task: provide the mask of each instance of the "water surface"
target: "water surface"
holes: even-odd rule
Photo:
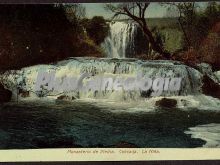
[[[216,123],[220,123],[220,113],[213,111],[207,111],[193,109],[189,111],[183,111],[176,109],[169,110],[159,109],[153,112],[126,112],[126,107],[118,107],[111,106],[103,104],[101,106],[95,102],[76,101],[72,102],[60,102],[50,101],[52,102],[35,100],[36,101],[27,101],[16,103],[8,103],[0,106],[0,148],[3,149],[52,148],[87,147],[116,147],[121,142],[125,142],[130,143],[138,147],[150,147],[169,148],[182,147],[180,148],[202,147],[206,142],[200,139],[191,138],[191,136],[184,133],[188,128],[203,124]]]

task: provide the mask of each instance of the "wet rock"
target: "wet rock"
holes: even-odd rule
[[[24,91],[26,90],[19,89],[19,94],[20,96],[26,98],[24,97],[29,97],[30,96],[30,92],[28,91]]]
[[[58,97],[57,96],[57,100],[61,100],[68,101],[75,100],[75,97],[72,96],[62,95]]]
[[[203,74],[208,74],[212,73],[212,69],[211,65],[210,65],[206,63],[201,63],[197,65],[196,68],[197,69]]]
[[[166,108],[175,108],[177,105],[177,100],[173,99],[162,98],[161,100],[157,101],[156,101],[155,105],[159,107]]]
[[[196,69],[200,71],[203,75],[206,75],[216,82],[219,82],[219,79],[215,72],[213,72],[212,67],[212,66],[206,63],[200,63],[202,64],[198,64]]]
[[[0,103],[9,102],[10,101],[12,96],[12,92],[9,90],[4,88],[4,87],[1,83],[0,85]]]
[[[153,91],[151,88],[150,90],[146,91],[142,91],[141,93],[141,97],[148,98],[150,97]]]
[[[213,97],[218,98],[220,99],[220,85],[212,80],[209,76],[205,75],[204,77],[203,75],[202,83],[203,81],[202,90],[203,94],[205,94]]]

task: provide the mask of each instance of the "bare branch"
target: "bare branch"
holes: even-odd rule
[[[125,15],[127,16],[137,23],[141,28],[144,34],[148,40],[153,50],[161,54],[166,58],[168,58],[170,57],[170,53],[164,50],[163,46],[162,46],[159,44],[157,42],[149,28],[146,21],[145,17],[145,13],[147,8],[150,4],[151,3],[143,3],[135,2],[137,3],[123,4],[119,5],[116,7],[111,6],[111,12],[112,10],[115,14],[115,17],[119,15]],[[135,8],[137,12],[135,14]],[[132,12],[133,9],[133,14]],[[137,10],[138,8],[138,12]]]
[[[142,26],[142,24],[139,17],[136,16],[131,14],[131,12],[125,7],[123,7],[123,9],[127,14],[128,16],[135,20],[138,24]]]
[[[136,4],[137,4],[139,11],[139,17],[141,17],[142,10],[141,5],[141,4],[137,2]]]
[[[145,19],[145,12],[147,8],[150,4],[151,3],[145,3],[144,6],[142,13],[142,19]]]

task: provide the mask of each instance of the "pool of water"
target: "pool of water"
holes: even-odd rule
[[[58,148],[87,147],[117,147],[117,144],[124,142],[131,144],[137,147],[149,147],[170,148],[174,148],[178,147],[183,148],[187,148],[202,147],[206,142],[201,139],[191,138],[191,135],[183,133],[191,127],[203,124],[216,123],[220,123],[220,112],[212,111],[206,111],[194,109],[186,111],[182,111],[178,109],[166,110],[162,109],[158,109],[154,111],[147,112],[141,111],[131,113],[130,111],[126,113],[126,107],[120,107],[114,106],[111,107],[107,104],[100,105],[95,102],[78,101],[70,102],[63,102],[34,100],[15,103],[9,103],[0,105],[0,149],[13,149]]]

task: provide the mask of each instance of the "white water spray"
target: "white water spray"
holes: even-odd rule
[[[133,23],[117,22],[113,23],[110,23],[110,33],[108,37],[107,37],[102,45],[102,47],[104,50],[108,58],[126,58],[127,56],[127,51],[132,52],[134,52],[135,45],[134,44],[134,38],[136,33],[137,27],[137,25]]]

